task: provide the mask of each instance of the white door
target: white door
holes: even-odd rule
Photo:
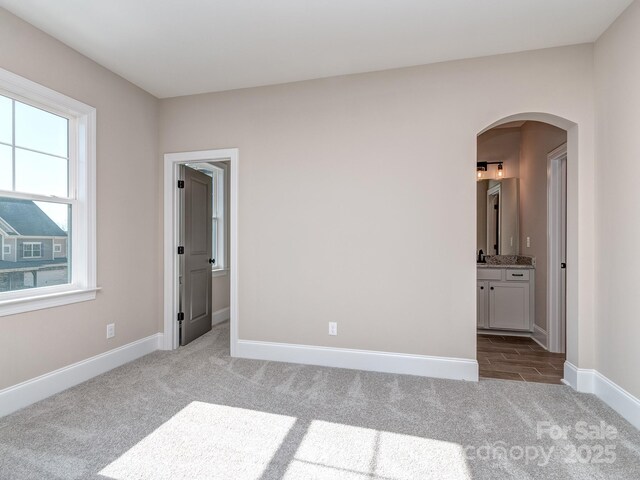
[[[548,155],[548,270],[547,297],[548,347],[551,352],[565,352],[566,334],[566,239],[567,219],[567,196],[566,189],[567,167],[566,143]]]

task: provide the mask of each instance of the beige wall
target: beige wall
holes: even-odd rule
[[[597,255],[595,259],[597,271],[597,353],[598,371],[624,388],[637,398],[640,398],[640,350],[637,343],[640,338],[640,296],[638,292],[638,273],[640,269],[640,192],[640,78],[640,2],[635,1],[598,41],[595,48],[596,84],[598,123],[598,159],[595,189],[597,201]]]
[[[593,367],[593,223],[586,211],[592,209],[593,127],[592,45],[584,45],[258,88],[161,100],[161,152],[233,147],[240,148],[239,207],[239,336],[243,339],[355,348],[475,359],[475,292],[476,192],[475,171],[477,134],[495,121],[520,112],[548,112],[578,123],[580,132],[577,142],[581,162],[570,171],[571,187],[583,210],[576,210],[572,233],[581,246],[576,254],[576,271],[580,267],[580,281],[571,292],[577,308],[570,313],[581,320],[580,334],[568,355],[575,363],[586,368]],[[339,336],[327,336],[327,321],[338,321]]]
[[[163,100],[160,104],[160,152],[232,147],[240,148],[239,233],[239,268],[240,338],[470,358],[475,358],[475,190],[476,134],[495,121],[522,112],[548,112],[578,123],[579,164],[569,167],[570,191],[579,200],[569,207],[576,214],[568,235],[579,243],[575,264],[581,281],[569,288],[577,306],[570,314],[581,322],[568,358],[583,369],[595,367],[593,210],[594,148],[593,48],[590,44],[259,88]],[[136,87],[0,9],[0,66],[95,106],[98,110],[98,283],[104,288],[96,301],[0,319],[0,366],[0,388],[35,376],[157,332],[161,327],[161,299],[160,160],[158,156],[157,101]],[[122,231],[146,248],[123,248]],[[104,325],[116,321],[117,337],[107,342]],[[339,322],[339,336],[327,337],[327,321]]]
[[[477,149],[477,154],[478,162],[488,162],[503,161],[504,177],[519,177],[519,162],[521,135],[520,128],[495,128],[485,132],[478,136]],[[492,174],[495,166],[489,166]]]
[[[527,122],[521,128],[522,136],[520,160],[520,250],[523,255],[530,255],[536,257],[535,324],[546,331],[547,327],[547,233],[548,229],[547,220],[547,154],[567,141],[567,132],[546,123],[536,122]],[[528,236],[530,240],[530,247],[525,243]]]
[[[212,279],[212,313],[229,307],[230,303],[230,287],[229,274],[219,276],[214,276]]]
[[[0,389],[12,385],[158,332],[161,324],[161,305],[160,292],[161,270],[160,254],[158,132],[157,127],[158,103],[155,98],[0,8],[0,67],[6,69],[93,106],[97,108],[97,257],[98,285],[103,288],[94,301],[25,314],[0,317]],[[106,340],[106,324],[116,322],[116,338]]]

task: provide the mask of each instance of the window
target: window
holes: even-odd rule
[[[42,258],[42,243],[38,242],[24,242],[23,245],[23,258]]]
[[[225,266],[225,217],[224,213],[225,205],[225,169],[213,165],[212,170],[213,188],[212,197],[213,201],[212,214],[212,249],[214,260],[211,267],[215,271],[224,270]]]
[[[3,254],[6,255],[11,255],[11,245],[4,245],[3,248]]]
[[[204,162],[202,163],[187,163],[186,166],[212,177],[212,254],[213,258],[212,267],[213,274],[222,275],[226,274],[226,262],[225,239],[226,232],[225,227],[226,218],[225,217],[225,177],[228,166],[223,163],[215,163]]]
[[[5,257],[0,270],[0,316],[95,298],[95,109],[0,68],[0,235],[17,241],[17,257],[10,260]],[[66,242],[70,253],[61,258],[62,246]],[[5,247],[4,254],[10,254]]]

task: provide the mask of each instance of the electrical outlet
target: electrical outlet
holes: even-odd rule
[[[337,322],[329,322],[329,335],[336,336],[337,334]]]
[[[115,336],[115,324],[113,323],[107,325],[107,329],[106,336],[107,334],[107,339],[112,338]]]

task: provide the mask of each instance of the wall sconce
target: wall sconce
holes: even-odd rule
[[[497,170],[497,178],[504,178],[503,162],[477,162],[477,179],[480,180],[487,176],[488,168],[489,165],[498,165]]]

